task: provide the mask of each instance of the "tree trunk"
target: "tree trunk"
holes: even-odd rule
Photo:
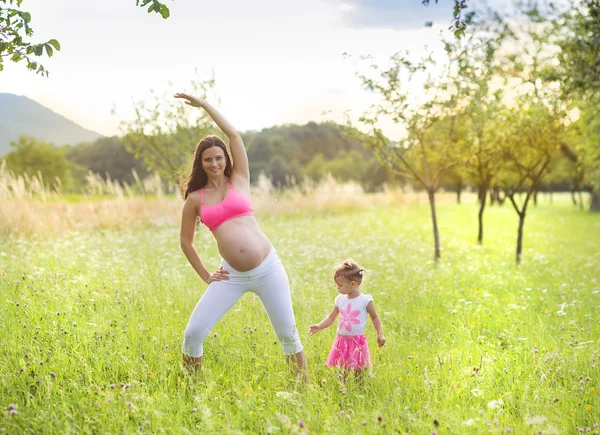
[[[498,187],[497,189],[496,194],[496,199],[498,203],[500,206],[503,205],[503,204],[506,199],[506,193],[504,197],[501,197],[501,191]]]
[[[525,213],[524,211],[521,213],[519,213],[519,219],[518,236],[517,241],[516,256],[516,260],[517,264],[520,264],[522,251],[523,231],[525,217]]]
[[[483,216],[484,210],[486,203],[486,199],[487,195],[485,194],[484,193],[482,201],[481,200],[478,216],[478,221],[479,225],[478,234],[478,238],[477,242],[481,245],[482,244],[483,236]]]
[[[490,201],[490,205],[494,205],[496,198],[495,192],[495,188],[489,190]]]
[[[584,208],[584,206],[582,194],[581,188],[578,192],[579,200],[579,205],[581,210],[585,209]]]
[[[571,196],[572,200],[574,206],[577,206],[578,204],[575,194],[576,194],[576,190],[574,187],[571,192]]]
[[[461,198],[462,186],[462,182],[458,182],[456,185],[457,203],[457,204],[461,204]]]
[[[436,212],[435,205],[435,192],[433,188],[428,188],[428,196],[431,209],[432,221],[433,225],[434,241],[435,254],[434,259],[437,262],[440,258],[440,249],[439,234],[438,229]]]
[[[533,193],[531,189],[527,193],[521,209],[520,210],[514,198],[515,194],[513,193],[507,195],[519,217],[518,235],[517,239],[516,256],[516,262],[518,266],[521,260],[522,252],[523,233],[525,217],[528,204],[530,198]]]
[[[478,202],[481,203],[483,195],[486,195],[486,193],[481,185],[478,185]]]
[[[537,206],[537,202],[538,194],[537,190],[536,190],[533,195],[533,200],[534,206]]]
[[[593,189],[590,194],[591,195],[590,206],[590,211],[596,212],[600,212],[600,195],[598,195]]]

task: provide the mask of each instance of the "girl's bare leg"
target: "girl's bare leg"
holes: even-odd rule
[[[366,369],[360,368],[355,371],[355,377],[361,387],[362,386],[364,385],[365,373]]]

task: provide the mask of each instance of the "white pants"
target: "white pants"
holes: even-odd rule
[[[266,310],[277,337],[283,347],[284,355],[291,355],[304,350],[299,338],[295,322],[291,299],[289,283],[287,274],[274,248],[270,252],[260,265],[250,271],[242,272],[233,269],[225,260],[221,261],[223,268],[229,272],[229,280],[215,281],[210,284],[193,311],[185,330],[182,351],[186,355],[193,357],[199,357],[203,355],[203,343],[213,327],[234,304],[248,291],[252,291],[257,294]]]

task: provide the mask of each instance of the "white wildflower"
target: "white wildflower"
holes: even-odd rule
[[[491,409],[498,409],[503,407],[504,403],[502,399],[497,399],[499,400],[493,400],[489,402],[488,401],[487,407]]]

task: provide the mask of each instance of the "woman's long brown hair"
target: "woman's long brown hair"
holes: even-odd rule
[[[225,144],[221,138],[215,135],[210,135],[203,138],[198,144],[195,151],[191,172],[185,178],[180,185],[180,190],[186,200],[190,193],[204,187],[208,181],[208,177],[202,166],[202,155],[205,150],[215,146],[220,147],[224,153],[226,161],[226,165],[224,175],[229,178],[231,175],[232,164]]]

